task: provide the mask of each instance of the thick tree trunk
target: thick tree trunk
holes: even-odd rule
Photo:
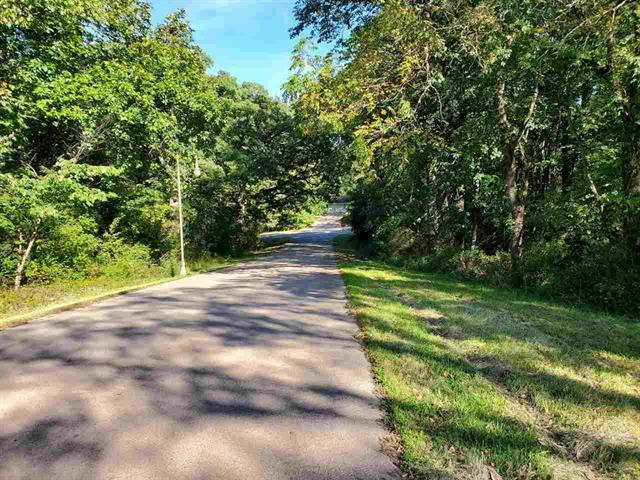
[[[474,206],[471,212],[472,223],[471,242],[471,247],[478,247],[478,240],[479,232],[482,220],[481,213],[480,209]]]
[[[29,241],[24,251],[21,244],[19,247],[19,253],[21,253],[21,258],[19,263],[16,269],[16,274],[14,284],[14,290],[18,291],[21,285],[24,272],[26,265],[36,240],[38,235],[38,230],[42,219],[38,219],[30,237]]]
[[[518,263],[523,254],[524,246],[524,226],[526,211],[526,206],[523,200],[523,196],[518,191],[518,177],[523,175],[519,170],[512,145],[507,144],[504,151],[505,158],[509,163],[507,175],[507,188],[508,198],[510,203],[513,228],[510,243],[510,252],[513,266],[515,267]]]
[[[513,132],[514,128],[508,117],[505,95],[505,83],[501,82],[498,86],[497,94],[498,108],[498,121],[504,132],[503,149],[503,158],[506,169],[507,185],[507,193],[511,208],[513,229],[510,244],[510,252],[515,283],[520,283],[519,263],[524,251],[524,235],[526,207],[529,185],[529,168],[527,163],[526,144],[529,134],[531,121],[535,112],[539,93],[539,86],[537,82],[531,98],[526,118],[519,127],[517,136]],[[517,161],[516,154],[519,150],[521,157],[521,164]],[[517,185],[520,180],[521,188]]]
[[[523,204],[517,203],[519,204],[513,206],[512,210],[513,228],[512,236],[510,246],[510,251],[513,265],[516,265],[520,260],[524,252],[524,225],[526,209]]]

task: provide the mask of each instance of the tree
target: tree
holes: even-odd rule
[[[53,280],[61,277],[91,275],[101,270],[95,252],[145,252],[142,256],[158,263],[176,254],[178,225],[175,161],[181,159],[185,183],[186,241],[191,257],[246,248],[256,242],[258,233],[315,197],[324,195],[330,178],[319,165],[334,151],[331,136],[315,135],[306,139],[287,104],[271,98],[261,86],[247,83],[240,86],[229,74],[208,75],[212,62],[193,40],[193,32],[182,9],[170,15],[156,27],[151,26],[149,3],[145,0],[56,0],[0,0],[0,174],[7,190],[2,195],[3,227],[0,250],[5,254],[0,275],[2,284]],[[197,158],[204,174],[196,180],[191,174]]]
[[[7,252],[4,268],[9,264],[15,265],[14,289],[18,290],[22,283],[26,267],[37,242],[46,240],[60,226],[66,223],[77,221],[79,217],[85,217],[85,222],[90,219],[89,210],[99,202],[107,200],[107,195],[102,191],[82,185],[78,180],[92,177],[98,173],[94,168],[78,168],[70,162],[62,164],[56,171],[49,171],[43,176],[36,176],[28,172],[19,176],[0,174],[0,231],[3,245]]]
[[[299,23],[293,33],[310,32],[318,41],[331,41],[344,35],[331,54],[320,60],[304,54],[306,40],[296,51],[298,67],[288,85],[293,106],[307,131],[320,124],[329,125],[344,140],[338,146],[352,163],[352,220],[355,231],[387,253],[413,255],[450,255],[449,266],[469,248],[480,249],[489,262],[503,262],[501,252],[508,252],[510,259],[504,267],[518,284],[565,292],[585,300],[638,309],[622,299],[635,280],[622,282],[616,265],[638,265],[638,128],[638,2],[570,2],[501,0],[497,2],[431,2],[400,0],[385,2],[319,2],[299,0],[295,11]],[[602,271],[598,277],[584,272]]]

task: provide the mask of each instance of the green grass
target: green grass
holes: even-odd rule
[[[434,479],[488,479],[491,467],[504,479],[640,479],[640,321],[546,301],[521,291],[462,282],[448,275],[417,273],[375,260],[359,258],[354,237],[344,236],[336,239],[341,271],[347,287],[350,308],[360,321],[364,342],[382,392],[388,422],[399,438],[402,468],[410,477]]]
[[[126,276],[100,276],[74,280],[66,279],[47,284],[26,284],[17,293],[11,289],[0,290],[0,331],[26,322],[38,315],[41,311],[45,313],[52,307],[86,300],[142,285],[152,284],[177,278],[178,268],[175,264],[172,268],[157,266],[149,266],[145,268],[132,268]],[[200,273],[225,268],[270,252],[284,243],[287,239],[278,239],[262,243],[259,248],[254,251],[242,255],[223,257],[203,257],[187,262],[189,273]]]

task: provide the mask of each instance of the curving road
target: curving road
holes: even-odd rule
[[[329,241],[341,231],[338,211],[332,210],[312,228],[290,235],[293,241],[273,254],[223,271],[194,276],[113,299],[88,307],[53,316],[0,333],[0,479],[5,480],[118,480],[125,479],[226,480],[295,479],[367,480],[400,478],[395,466],[381,451],[380,441],[384,436],[368,363],[354,336],[358,328],[346,312],[344,288]]]

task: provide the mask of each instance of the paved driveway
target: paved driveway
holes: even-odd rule
[[[136,479],[243,480],[263,479],[397,479],[397,470],[379,447],[384,434],[367,361],[353,336],[357,329],[353,319],[346,315],[344,289],[329,242],[341,230],[335,213],[325,216],[315,227],[294,235],[293,242],[272,255],[219,272],[194,276],[37,321],[0,333],[0,480]]]

